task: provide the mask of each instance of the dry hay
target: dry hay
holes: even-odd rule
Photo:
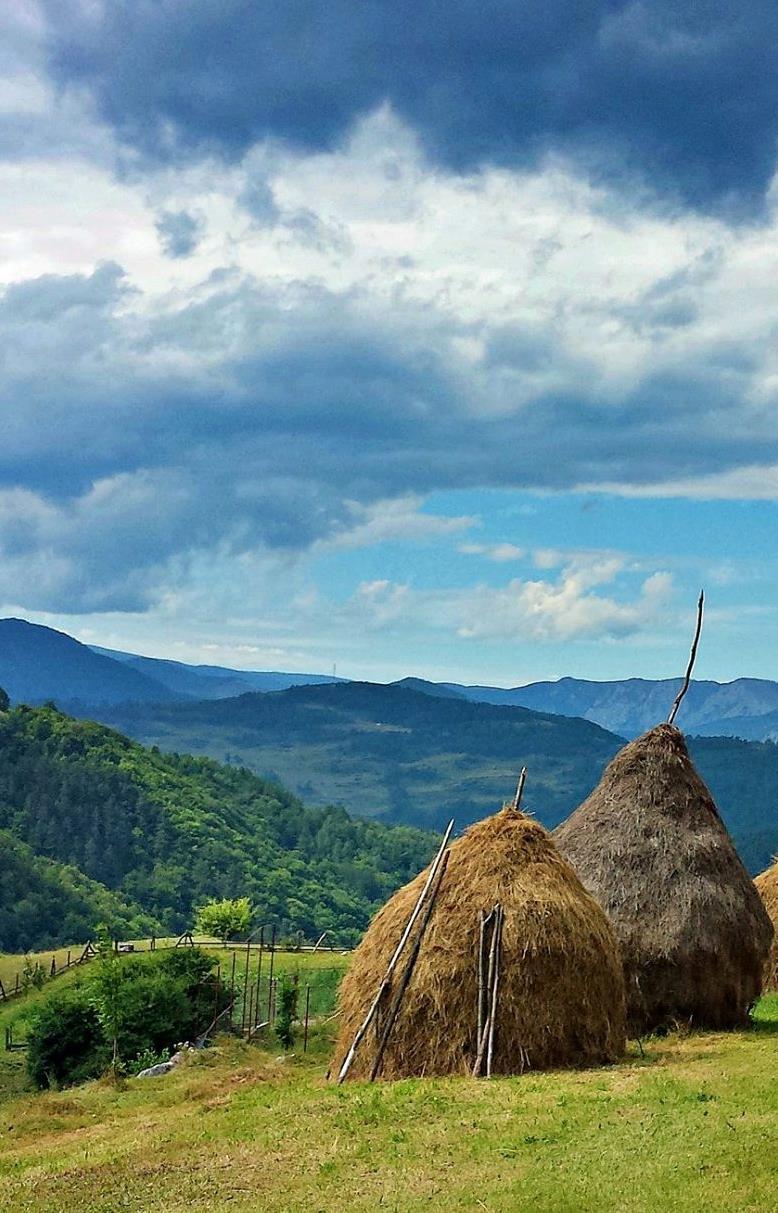
[[[755,878],[755,884],[772,922],[775,932],[772,946],[764,969],[764,990],[778,992],[778,856],[773,865]]]
[[[606,769],[596,790],[554,834],[558,846],[611,918],[620,942],[624,961],[629,1031],[638,1034],[678,1021],[717,1029],[747,1024],[749,1009],[761,991],[762,971],[772,937],[771,923],[706,787],[691,762],[682,733],[664,723],[624,747]]]
[[[504,914],[494,1047],[493,1073],[517,1073],[530,1066],[538,1069],[616,1061],[625,1047],[623,978],[614,934],[603,912],[585,890],[539,823],[508,807],[472,827],[449,847],[448,863],[413,973],[384,1056],[381,1077],[470,1074],[477,1051],[477,957],[480,914],[500,902]],[[376,993],[426,877],[425,871],[396,893],[376,915],[354,955],[340,992],[341,1029],[335,1052],[334,1073],[339,1068]],[[348,1076],[364,1077],[370,1072],[381,1030],[371,1025]],[[396,991],[405,962],[401,961],[393,979]],[[391,990],[383,1004],[384,1014],[392,999]]]

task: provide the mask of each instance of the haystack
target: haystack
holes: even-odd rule
[[[450,846],[446,868],[412,974],[383,1057],[381,1077],[394,1079],[407,1076],[471,1074],[477,1053],[479,916],[499,902],[502,908],[499,994],[496,1003],[492,1074],[514,1074],[530,1066],[537,1069],[616,1061],[625,1045],[623,980],[615,937],[605,915],[558,852],[546,831],[535,821],[510,807],[473,826]],[[396,893],[376,915],[355,954],[340,991],[341,1027],[334,1060],[336,1074],[380,985],[428,873],[424,872]],[[366,1033],[348,1077],[369,1076],[381,1033],[381,1023]]]
[[[772,922],[775,932],[772,946],[765,967],[763,979],[765,990],[778,992],[778,856],[773,865],[755,879],[755,883],[763,903]]]
[[[677,1020],[717,1029],[746,1024],[750,1007],[760,994],[763,968],[772,940],[772,927],[754,886],[739,857],[708,790],[691,761],[682,734],[671,724],[662,724],[625,746],[613,759],[593,793],[554,834],[556,844],[609,915],[621,944],[626,986],[628,1027],[636,1036]]]

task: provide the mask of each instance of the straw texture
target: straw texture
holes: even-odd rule
[[[470,1074],[477,1051],[477,960],[480,913],[500,903],[504,912],[498,997],[494,1039],[493,1073],[514,1074],[526,1069],[613,1062],[621,1056],[625,1045],[623,980],[615,936],[606,917],[539,824],[511,807],[471,827],[451,845],[448,865],[406,994],[383,1059],[382,1077]],[[341,1027],[333,1064],[336,1073],[378,988],[425,878],[424,872],[396,893],[376,915],[353,958],[340,992]],[[348,1077],[365,1077],[370,1071],[381,1030],[380,1020],[364,1040]],[[393,984],[396,989],[403,966],[401,962]],[[392,1003],[390,990],[384,1010]]]
[[[775,933],[772,946],[764,969],[764,989],[774,992],[778,992],[778,857],[773,865],[755,879],[755,884],[773,925]]]
[[[664,723],[624,747],[606,769],[598,788],[554,834],[557,845],[610,917],[619,939],[624,964],[629,1032],[637,1035],[680,1021],[717,1029],[747,1024],[750,1007],[760,994],[763,970],[773,934],[771,923],[706,787],[692,763],[682,734],[673,726]]]

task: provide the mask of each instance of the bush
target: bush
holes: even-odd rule
[[[83,1082],[102,1073],[110,1061],[110,1048],[103,1034],[97,1013],[89,1001],[83,988],[78,987],[63,992],[52,994],[37,1008],[30,1021],[27,1040],[27,1067],[30,1078],[39,1089]]]
[[[284,976],[279,984],[278,993],[278,1010],[275,1027],[276,1035],[285,1050],[289,1050],[294,1042],[294,1022],[297,1018],[298,988],[297,982],[289,976]]]
[[[182,1042],[194,1039],[209,1027],[215,1015],[226,1007],[230,995],[213,974],[213,961],[199,949],[182,949],[144,957],[138,956],[117,960],[117,983],[114,1014],[109,1029],[101,1020],[97,990],[101,974],[85,972],[76,985],[64,992],[52,994],[36,1009],[29,1024],[27,1062],[31,1080],[39,1087],[70,1085],[101,1075],[111,1062],[115,1031],[117,1060],[124,1065],[145,1054],[161,1055]]]

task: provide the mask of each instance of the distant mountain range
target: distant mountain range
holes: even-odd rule
[[[238,670],[220,666],[194,665],[82,644],[65,633],[17,619],[0,620],[0,683],[15,702],[41,703],[51,698],[65,708],[82,709],[124,703],[152,703],[230,699],[252,692],[275,692],[297,686],[328,685],[347,681],[326,674]],[[432,682],[410,676],[392,685],[433,696],[583,718],[626,738],[636,736],[666,716],[682,680],[631,679],[597,682],[566,677],[512,688]],[[687,733],[702,736],[735,736],[750,740],[778,740],[778,681],[744,678],[729,682],[693,681],[678,720]]]
[[[599,682],[566,677],[556,681],[537,682],[508,689],[485,686],[426,682],[420,679],[404,679],[397,685],[410,685],[429,694],[448,696],[455,694],[469,700],[506,706],[520,706],[538,711],[585,718],[627,738],[636,736],[666,718],[683,679],[647,680],[638,678]],[[678,722],[687,733],[705,736],[734,736],[756,740],[778,740],[778,682],[742,677],[732,682],[694,681],[685,697]]]
[[[151,658],[92,646],[92,651],[128,666],[153,680],[168,692],[188,698],[203,700],[235,697],[250,691],[270,692],[300,685],[315,685],[342,682],[347,680],[322,674],[294,673],[275,671],[247,671],[208,665],[192,665],[170,660]]]

